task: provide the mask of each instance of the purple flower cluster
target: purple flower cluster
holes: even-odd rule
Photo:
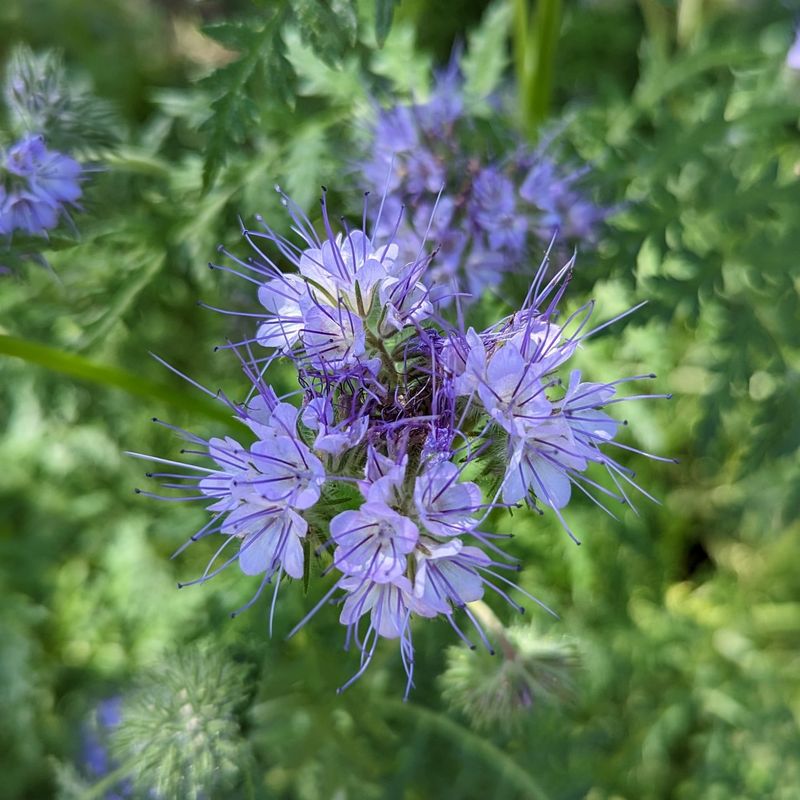
[[[461,78],[454,66],[439,77],[428,102],[376,110],[369,138],[369,152],[360,169],[374,186],[387,185],[386,212],[380,234],[393,234],[389,223],[405,213],[394,235],[404,259],[415,259],[429,243],[438,251],[432,270],[438,284],[446,286],[443,296],[478,297],[484,289],[499,285],[504,273],[518,267],[534,244],[547,244],[557,232],[562,242],[592,241],[596,236],[599,224],[609,213],[586,198],[577,186],[585,170],[566,173],[542,149],[534,150],[517,141],[512,155],[495,160],[478,158],[469,143],[478,122],[465,108]]]
[[[69,156],[47,148],[42,135],[26,135],[0,155],[0,235],[10,235],[17,231],[33,235],[46,235],[47,231],[56,227],[69,206],[75,206],[82,193],[81,180],[83,171],[81,165]]]
[[[186,465],[192,473],[155,473],[171,489],[191,488],[190,498],[209,502],[210,521],[190,540],[221,533],[224,542],[198,582],[204,582],[236,560],[244,574],[264,576],[250,607],[266,585],[285,576],[309,579],[313,558],[327,563],[322,574],[335,576],[322,598],[295,630],[329,602],[340,602],[340,621],[361,653],[360,668],[343,689],[366,670],[381,638],[398,640],[410,687],[413,675],[412,617],[442,617],[468,645],[473,646],[459,620],[462,613],[488,648],[488,639],[469,606],[490,590],[521,611],[509,592],[519,590],[505,574],[521,567],[496,544],[502,536],[484,529],[491,510],[527,503],[548,506],[560,516],[573,487],[627,502],[633,475],[606,453],[620,427],[603,409],[625,398],[616,397],[620,381],[605,384],[589,383],[573,368],[565,388],[558,377],[586,338],[609,323],[590,329],[591,302],[561,322],[556,311],[571,275],[571,262],[549,278],[547,262],[542,265],[520,310],[482,332],[450,322],[440,311],[431,255],[404,261],[397,243],[361,229],[333,231],[323,197],[321,239],[306,216],[284,196],[300,246],[274,232],[259,219],[261,230],[242,231],[254,254],[245,260],[221,249],[232,264],[211,266],[237,273],[256,285],[263,312],[243,316],[259,320],[253,338],[229,346],[239,357],[250,387],[246,401],[238,404],[216,394],[243,426],[242,437],[204,439],[182,432],[193,447],[183,452],[207,457],[212,466]],[[262,377],[273,359],[290,359],[298,370],[299,404],[278,396]],[[598,464],[607,474],[611,489],[586,476],[589,465]],[[178,463],[143,455],[171,466]]]
[[[122,699],[119,695],[100,701],[95,709],[91,723],[84,726],[82,733],[82,756],[83,766],[89,777],[93,779],[103,778],[115,771],[120,766],[111,755],[109,739],[112,731],[122,724]],[[116,786],[110,786],[102,796],[104,800],[125,800],[133,795],[133,787],[129,778],[121,777]]]

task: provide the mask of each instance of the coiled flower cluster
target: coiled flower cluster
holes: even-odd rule
[[[211,466],[188,466],[188,473],[154,473],[170,489],[189,489],[191,497],[207,503],[211,519],[190,541],[221,534],[224,542],[204,574],[193,583],[202,583],[235,561],[245,574],[263,576],[249,607],[270,582],[277,588],[284,577],[310,581],[314,560],[330,585],[295,630],[330,602],[338,602],[347,640],[360,651],[360,667],[343,689],[366,670],[381,639],[398,639],[410,689],[413,679],[412,619],[441,617],[470,647],[474,645],[464,619],[487,648],[492,648],[470,604],[492,591],[521,612],[513,593],[520,590],[508,576],[521,569],[486,523],[492,510],[525,503],[548,506],[560,517],[575,487],[626,502],[634,479],[608,453],[621,425],[604,410],[616,402],[620,381],[601,384],[583,381],[580,371],[572,368],[565,386],[559,378],[585,339],[610,323],[591,328],[591,302],[561,322],[557,308],[569,282],[572,261],[551,275],[544,260],[520,309],[482,332],[449,320],[440,307],[432,255],[404,261],[397,243],[362,228],[333,230],[323,196],[321,237],[301,210],[282,195],[301,245],[282,237],[258,218],[259,228],[242,231],[253,255],[243,259],[222,248],[227,263],[211,266],[236,273],[255,284],[262,311],[243,315],[258,321],[252,338],[227,346],[238,355],[248,382],[247,401],[238,403],[216,394],[241,424],[241,436],[205,439],[183,432],[191,446],[183,452],[205,457]],[[281,398],[262,376],[275,359],[289,359],[297,369],[299,391]],[[606,472],[616,492],[601,485],[585,473],[593,463]]]
[[[413,259],[430,243],[438,249],[433,270],[441,299],[459,296],[463,300],[478,298],[484,289],[498,286],[504,273],[516,268],[536,244],[548,243],[557,232],[562,243],[591,242],[609,211],[593,204],[578,187],[586,170],[566,172],[542,148],[533,150],[509,131],[502,145],[503,158],[494,159],[477,155],[480,150],[470,145],[480,124],[464,99],[461,77],[455,64],[439,76],[428,101],[376,109],[367,144],[368,151],[360,168],[375,187],[386,184],[388,208],[381,234],[393,234],[404,258]],[[389,224],[399,217],[401,208],[407,209],[394,233]]]

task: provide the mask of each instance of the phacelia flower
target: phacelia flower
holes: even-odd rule
[[[374,186],[385,186],[386,198],[377,229],[381,235],[393,235],[403,258],[412,259],[428,249],[437,251],[429,273],[440,303],[458,296],[462,301],[479,296],[484,289],[498,286],[506,272],[518,269],[525,259],[545,246],[558,233],[560,241],[571,244],[595,240],[600,224],[609,212],[593,204],[578,187],[586,170],[566,172],[542,148],[534,150],[522,143],[510,129],[504,135],[515,142],[511,156],[496,158],[475,149],[474,132],[480,122],[468,109],[456,64],[438,76],[429,100],[384,109],[376,106],[364,157],[357,170]]]
[[[622,484],[638,488],[628,471],[609,455],[621,425],[604,410],[623,399],[616,394],[623,381],[594,384],[572,369],[565,389],[560,376],[585,339],[610,323],[590,328],[591,302],[562,322],[557,309],[571,276],[572,261],[551,276],[545,260],[519,310],[481,332],[447,320],[433,267],[439,254],[418,253],[410,259],[382,227],[333,230],[323,196],[320,237],[308,217],[281,194],[299,240],[284,239],[258,218],[259,230],[242,230],[254,254],[246,259],[221,251],[233,264],[212,265],[239,274],[255,284],[262,311],[243,315],[256,322],[252,338],[225,346],[240,358],[247,385],[247,400],[239,404],[210,391],[241,426],[240,436],[205,439],[181,432],[193,446],[184,452],[205,458],[212,466],[187,465],[188,473],[154,473],[170,489],[190,489],[189,498],[207,503],[211,519],[189,542],[217,533],[224,541],[202,576],[191,583],[202,583],[236,561],[244,574],[264,576],[250,606],[269,582],[278,587],[284,577],[311,581],[310,558],[325,562],[321,578],[331,582],[321,599],[293,629],[297,630],[329,603],[339,603],[347,642],[360,650],[360,667],[342,689],[365,672],[381,639],[397,639],[410,688],[414,678],[413,619],[442,617],[463,641],[474,646],[461,620],[466,618],[485,647],[492,647],[471,606],[489,590],[522,612],[512,594],[523,591],[506,575],[521,568],[499,545],[502,536],[485,529],[492,511],[525,502],[552,508],[569,532],[562,514],[575,486],[629,503]],[[265,370],[274,359],[289,359],[297,370],[299,391],[280,398],[264,379]],[[511,211],[501,178],[489,174],[475,201],[497,221]],[[457,111],[453,104],[434,116],[438,130],[448,130]],[[605,471],[617,491],[609,490],[586,474],[592,464]],[[495,247],[517,234],[497,222]],[[491,455],[506,452],[500,474]],[[413,129],[401,124],[396,135],[408,136]],[[141,455],[169,466],[178,462]]]
[[[77,202],[82,194],[81,182],[83,170],[80,164],[69,156],[47,148],[41,135],[29,135],[18,141],[2,154],[0,162],[0,234],[10,235],[17,230],[30,235],[43,235],[57,226],[61,217],[68,214],[67,207],[77,207]]]

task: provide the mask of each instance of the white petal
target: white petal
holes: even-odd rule
[[[244,539],[240,549],[239,562],[242,572],[247,575],[258,575],[271,568],[277,546],[280,540],[280,528],[276,525],[272,524],[257,532],[251,534]]]
[[[542,457],[535,457],[530,460],[534,473],[531,482],[531,487],[539,499],[545,504],[558,509],[563,508],[569,501],[571,493],[571,485],[569,479],[564,471]]]

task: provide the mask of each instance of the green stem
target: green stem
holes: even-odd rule
[[[396,365],[385,345],[383,340],[379,336],[368,331],[366,335],[366,342],[377,351],[383,366],[386,371],[391,382],[388,388],[390,394],[397,385],[397,380],[398,374]]]
[[[703,19],[704,4],[703,0],[679,0],[676,25],[678,30],[676,30],[678,43],[681,47],[687,47],[694,39],[702,27]]]
[[[95,800],[102,797],[107,791],[113,788],[124,779],[129,776],[135,768],[138,761],[138,757],[134,757],[106,775],[99,781],[91,786],[80,796],[80,800]]]
[[[518,88],[521,96],[521,102],[527,75],[529,59],[527,49],[528,27],[529,26],[527,0],[513,0],[514,7],[513,12],[514,19],[513,28],[513,50],[514,64]]]
[[[6,335],[0,335],[0,355],[15,357],[76,379],[107,387],[120,389],[136,396],[158,401],[179,408],[204,415],[209,418],[231,424],[232,413],[220,404],[216,404],[202,396],[176,391],[174,387],[156,382],[118,368],[94,362],[76,354],[62,351],[55,348]]]
[[[482,600],[478,600],[469,603],[470,608],[480,622],[497,640],[504,657],[509,661],[515,661],[518,654],[516,649],[506,634],[505,628],[502,623],[490,607]]]
[[[533,800],[548,800],[548,794],[525,769],[499,748],[486,739],[475,734],[444,714],[416,704],[390,700],[382,700],[379,707],[389,715],[408,717],[418,724],[421,724],[457,743],[477,756],[509,783],[516,787],[523,797]]]
[[[672,23],[669,11],[659,0],[639,0],[639,4],[649,42],[657,55],[662,59],[666,59],[669,53],[672,30]]]
[[[532,16],[528,13],[527,0],[515,0],[514,47],[515,66],[519,83],[521,109],[523,121],[530,134],[534,134],[536,130],[547,118],[551,104],[555,58],[562,20],[562,0],[538,0],[535,12]]]

